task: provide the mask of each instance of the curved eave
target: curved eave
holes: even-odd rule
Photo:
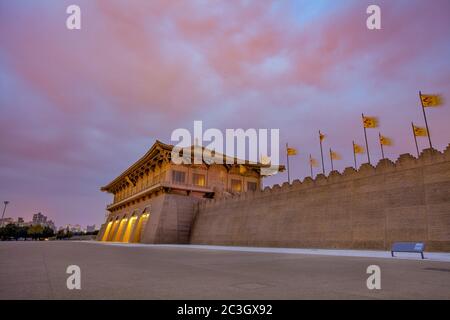
[[[170,151],[173,147],[173,145],[169,145],[165,144],[158,140],[157,140],[145,155],[143,156],[112,181],[105,186],[101,187],[100,190],[106,192],[110,192],[108,191],[127,176],[132,173],[140,167],[145,164],[145,162],[151,159],[156,154],[159,149],[162,149]]]

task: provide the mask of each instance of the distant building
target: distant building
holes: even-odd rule
[[[87,233],[90,233],[95,231],[95,224],[93,225],[87,225],[86,230]]]
[[[56,232],[57,229],[53,221],[51,220],[50,220],[46,222],[45,226],[49,227],[51,229]]]
[[[8,217],[6,218],[0,219],[0,226],[6,226],[8,224],[14,223],[14,222],[13,218]]]
[[[15,223],[17,226],[22,227],[27,226],[28,222],[27,224],[24,220],[24,218],[20,217],[18,217],[16,222]]]
[[[32,220],[33,224],[37,224],[42,225],[46,224],[47,220],[47,216],[43,215],[40,211],[39,213],[33,215],[33,219]]]
[[[57,229],[54,222],[52,220],[48,220],[48,217],[39,212],[39,213],[33,215],[32,221],[28,223],[22,223],[18,221],[18,224],[27,225],[40,225],[44,227],[47,227],[51,229],[56,232]],[[23,218],[18,218],[21,219],[23,222]]]
[[[79,233],[83,232],[82,227],[78,224],[74,225],[68,224],[64,227],[60,228],[61,229],[72,232],[73,233]]]

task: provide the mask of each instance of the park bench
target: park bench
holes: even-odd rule
[[[394,257],[394,252],[401,252],[416,253],[420,253],[422,258],[423,259],[424,259],[424,255],[423,253],[425,248],[425,244],[421,242],[397,242],[392,244],[391,253],[392,257]]]

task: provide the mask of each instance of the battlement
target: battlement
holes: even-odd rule
[[[401,170],[407,170],[450,160],[450,143],[443,152],[433,149],[424,149],[420,154],[418,158],[410,154],[401,154],[394,163],[391,159],[382,159],[374,166],[370,164],[366,163],[361,164],[358,169],[351,167],[346,167],[342,173],[336,170],[331,171],[328,175],[319,174],[314,178],[308,176],[302,180],[296,179],[290,184],[285,181],[282,185],[276,184],[271,187],[267,186],[262,190],[252,191],[236,194],[218,199],[209,199],[199,202],[199,208],[210,208],[214,206],[220,206],[239,201],[246,201],[279,194],[292,191],[298,191],[325,185],[345,182],[351,180],[355,180],[377,175],[395,172]]]

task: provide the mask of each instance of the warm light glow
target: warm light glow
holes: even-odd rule
[[[135,224],[137,217],[131,217],[127,225],[124,236],[123,237],[122,242],[129,242],[130,238],[131,235],[134,229]]]
[[[126,219],[122,219],[118,228],[118,230],[114,238],[114,241],[116,241],[120,242],[122,238],[123,234],[123,230],[126,223]]]
[[[197,186],[205,186],[206,184],[206,178],[204,174],[200,174],[194,173],[193,176],[193,184]]]
[[[108,237],[109,234],[111,230],[112,222],[110,221],[107,225],[106,229],[102,238],[102,241],[107,241]]]
[[[232,179],[231,182],[231,188],[233,192],[241,192],[242,190],[242,182],[239,180]]]
[[[137,225],[135,234],[132,242],[140,242],[141,235],[144,228],[147,223],[149,216],[148,212],[147,214],[143,214],[140,218]]]
[[[113,240],[116,233],[117,229],[119,225],[119,220],[117,220],[113,223],[110,233],[109,232],[108,237],[107,241],[111,241]]]

